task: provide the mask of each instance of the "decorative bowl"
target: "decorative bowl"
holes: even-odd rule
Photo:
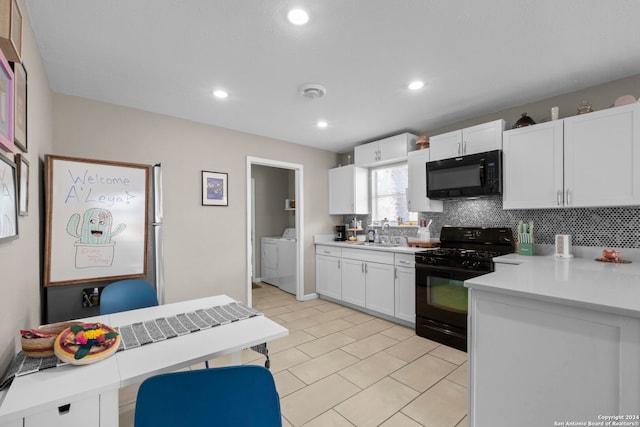
[[[620,251],[611,249],[612,250],[606,249],[602,252],[604,258],[611,260],[617,260],[621,257],[621,253]]]

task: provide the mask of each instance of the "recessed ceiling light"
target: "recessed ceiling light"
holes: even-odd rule
[[[318,121],[317,124],[316,124],[318,128],[324,128],[328,127],[328,123],[325,121],[322,120]]]
[[[420,81],[412,81],[408,86],[409,89],[412,90],[418,90],[424,87],[424,82]]]
[[[218,98],[223,99],[228,97],[228,93],[225,90],[219,89],[213,91],[213,95]]]
[[[307,12],[301,9],[293,9],[288,12],[288,13],[287,17],[290,22],[295,25],[302,25],[306,24],[309,20],[309,16]]]

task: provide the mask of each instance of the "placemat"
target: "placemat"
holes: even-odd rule
[[[227,304],[194,311],[123,326],[115,328],[121,336],[120,346],[117,351],[122,351],[196,332],[261,315],[263,314],[256,311],[239,302],[234,302]],[[8,387],[14,378],[37,372],[41,370],[66,365],[55,356],[40,358],[28,358],[21,350],[13,359],[0,383],[0,390]],[[268,357],[268,352],[265,344],[251,347],[252,349]]]

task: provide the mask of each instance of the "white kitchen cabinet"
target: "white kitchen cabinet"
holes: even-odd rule
[[[366,279],[366,283],[365,287],[366,291],[365,306],[367,308],[390,316],[394,316],[395,309],[394,302],[395,301],[394,266],[392,265],[368,262],[365,266]]]
[[[408,180],[407,199],[408,211],[413,212],[443,212],[443,202],[438,200],[432,200],[426,197],[426,164],[429,160],[429,149],[423,149],[409,152],[408,157]]]
[[[415,254],[395,254],[395,317],[408,322],[415,324]]]
[[[512,426],[534,427],[557,425],[562,421],[599,421],[604,414],[639,415],[640,387],[638,380],[640,373],[640,319],[554,302],[547,302],[472,288],[469,292],[469,402],[468,423],[469,427]]]
[[[564,201],[566,207],[626,206],[640,204],[640,104],[634,104],[608,109],[564,119]]]
[[[382,165],[406,160],[407,154],[417,139],[417,136],[408,133],[404,133],[354,147],[354,162],[356,166],[366,167]]]
[[[503,209],[551,208],[563,206],[563,124],[562,120],[558,120],[515,129],[504,132],[503,143]]]
[[[348,248],[342,250],[342,260],[343,264],[342,275],[342,300],[349,303],[363,307],[385,314],[393,316],[394,304],[394,283],[393,272],[394,254],[390,252],[374,251]]]
[[[342,167],[330,169],[328,173],[329,183],[329,214],[335,215],[356,214],[369,214],[368,191],[368,170],[354,165],[350,165]]]
[[[365,261],[354,259],[348,259],[342,258],[342,301],[344,301],[359,306],[364,307],[366,302],[366,275],[365,271],[366,265]]]
[[[0,427],[22,427],[24,426],[23,421],[23,419],[18,419],[13,421],[5,423],[0,423]]]
[[[503,173],[503,209],[580,207],[632,206],[640,204],[640,104],[632,104],[504,132]]]
[[[316,293],[340,300],[342,298],[341,249],[328,246],[316,246]]]
[[[505,121],[501,119],[438,135],[430,137],[430,159],[433,161],[460,156],[502,149],[502,135],[505,128]]]

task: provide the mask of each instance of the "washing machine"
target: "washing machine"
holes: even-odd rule
[[[282,290],[295,295],[297,286],[296,275],[297,254],[296,253],[296,228],[286,228],[281,237],[263,237],[261,240],[261,281],[277,286]]]

